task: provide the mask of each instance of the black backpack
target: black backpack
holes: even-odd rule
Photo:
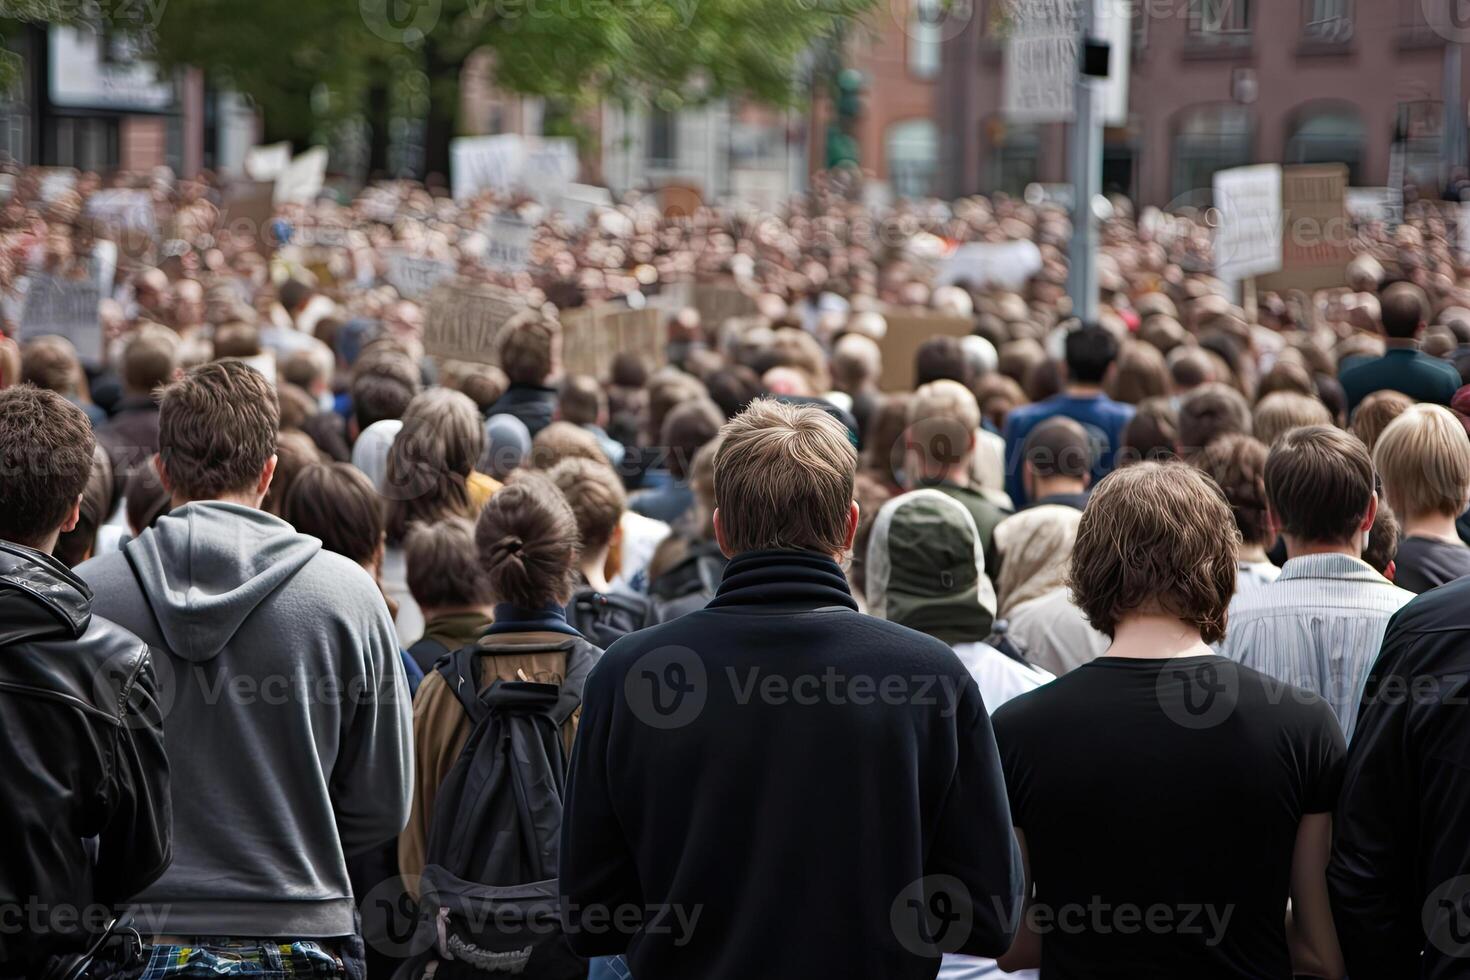
[[[576,590],[566,608],[567,623],[597,647],[605,649],[621,636],[644,628],[655,623],[653,603],[644,597],[619,593],[605,593],[588,587]]]
[[[727,561],[715,541],[702,539],[689,542],[684,557],[650,583],[650,592],[655,608],[657,622],[667,622],[684,614],[704,607],[717,592]]]
[[[490,637],[444,658],[435,666],[470,718],[472,728],[460,756],[442,783],[435,801],[420,885],[420,928],[429,932],[432,946],[413,963],[410,975],[456,980],[511,973],[533,980],[585,980],[588,963],[572,951],[562,930],[558,889],[559,838],[568,761],[561,730],[580,704],[584,683],[601,650],[576,637],[540,645],[494,645]],[[480,656],[500,652],[521,654],[563,651],[567,661],[563,684],[497,681],[480,692]]]

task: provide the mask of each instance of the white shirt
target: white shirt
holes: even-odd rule
[[[1030,662],[1042,667],[1059,676],[1102,655],[1110,644],[1110,640],[1090,625],[1081,611],[1071,600],[1068,590],[1064,586],[1016,606],[1007,617],[1007,635],[1015,641]]]

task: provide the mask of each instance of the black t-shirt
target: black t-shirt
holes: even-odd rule
[[[1217,656],[1161,660],[1102,657],[1006,704],[993,716],[1015,824],[1025,832],[1035,889],[1031,920],[1042,934],[1042,978],[1109,978],[1124,980],[1237,978],[1289,980],[1292,975],[1284,926],[1294,840],[1303,814],[1330,811],[1337,797],[1345,748],[1333,712],[1321,698]]]
[[[1403,538],[1395,556],[1395,585],[1415,593],[1422,593],[1466,575],[1470,575],[1470,548],[1461,543],[1454,543],[1416,535]]]

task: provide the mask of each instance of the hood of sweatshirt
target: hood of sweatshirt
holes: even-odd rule
[[[298,533],[289,523],[262,511],[230,503],[210,501],[189,503],[166,514],[155,526],[123,547],[138,578],[169,650],[194,663],[216,658],[259,604],[294,576],[323,547],[318,539]]]

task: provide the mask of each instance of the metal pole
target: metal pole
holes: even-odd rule
[[[1070,128],[1070,177],[1074,192],[1072,241],[1069,250],[1069,288],[1074,314],[1087,322],[1095,321],[1098,315],[1099,295],[1097,266],[1098,234],[1092,203],[1101,190],[1102,150],[1102,101],[1097,80],[1082,73],[1080,60],[1085,43],[1098,19],[1097,4],[1102,0],[1079,0],[1080,30],[1078,51],[1079,63],[1074,96],[1075,117]]]

